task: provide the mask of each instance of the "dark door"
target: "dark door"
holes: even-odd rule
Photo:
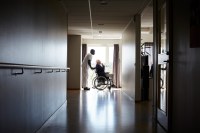
[[[156,105],[156,117],[158,122],[167,130],[168,130],[169,113],[170,101],[169,97],[170,91],[170,84],[171,86],[170,79],[170,71],[172,66],[170,66],[170,59],[169,61],[171,54],[170,55],[171,48],[170,50],[169,35],[169,20],[168,5],[167,0],[155,0],[156,2],[156,12],[154,12],[156,15],[155,19],[156,23],[156,27],[155,34],[156,35],[155,40],[156,44],[155,53],[155,59],[154,64],[156,65],[155,68],[156,70],[154,74],[156,74],[155,83],[154,89],[156,93],[155,92],[156,101],[155,99]]]

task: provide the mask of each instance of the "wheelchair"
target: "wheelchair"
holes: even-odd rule
[[[98,74],[96,74],[96,76],[93,80],[93,88],[95,88],[99,90],[105,90],[103,89],[108,88],[110,90],[113,85],[113,74],[108,74],[110,73],[106,72],[106,76],[98,76]]]

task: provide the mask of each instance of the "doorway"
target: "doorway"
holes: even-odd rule
[[[151,72],[152,71],[153,59],[153,21],[153,1],[151,1],[145,8],[141,14],[141,66],[141,99],[142,101],[147,100],[152,100],[153,94],[153,76]]]
[[[93,44],[88,44],[87,51],[91,51],[89,50],[93,49],[95,50],[95,54],[92,59],[91,64],[93,67],[96,66],[96,60],[99,59],[105,66],[105,72],[113,73],[113,56],[114,46],[112,45],[103,45],[95,44],[97,45]],[[96,75],[95,70],[93,70],[89,69],[88,81],[88,85],[91,89],[93,87],[92,82]]]

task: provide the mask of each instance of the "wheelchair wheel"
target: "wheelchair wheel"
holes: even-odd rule
[[[95,78],[94,83],[94,87],[99,90],[104,90],[108,85],[109,84],[107,79],[106,78],[102,76],[99,76]]]
[[[93,83],[95,83],[95,79],[99,76],[95,76],[92,80],[92,88],[95,88],[95,84]]]

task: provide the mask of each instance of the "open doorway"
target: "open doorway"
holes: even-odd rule
[[[141,14],[141,100],[152,100],[153,94],[153,77],[152,73],[153,59],[153,1],[151,1]]]
[[[95,44],[97,45],[90,44],[92,45],[88,45],[87,50],[87,51],[91,51],[89,50],[93,49],[95,50],[95,54],[92,59],[91,65],[94,67],[96,65],[96,61],[97,59],[101,60],[101,61],[105,66],[105,72],[107,72],[112,73],[113,71],[113,56],[114,46],[112,45],[101,45]],[[91,89],[93,87],[92,82],[96,75],[95,70],[93,70],[89,69],[88,81],[88,85]]]

